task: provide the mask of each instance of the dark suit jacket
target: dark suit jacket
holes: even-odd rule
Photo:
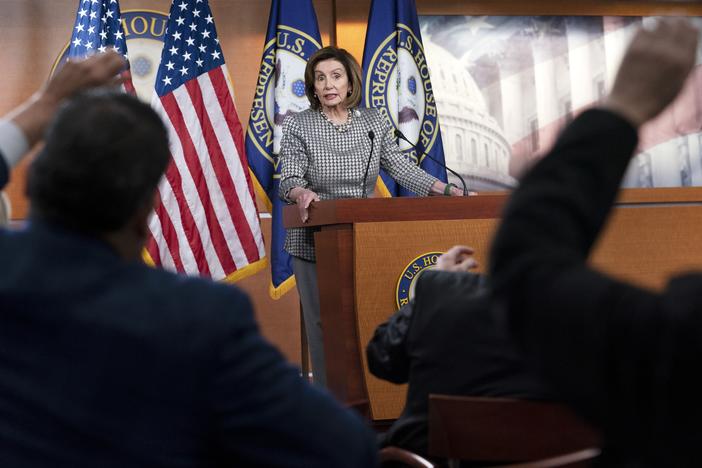
[[[9,468],[42,467],[164,467],[271,466],[287,467],[374,466],[374,437],[359,419],[339,406],[327,395],[302,382],[297,369],[287,364],[281,354],[261,337],[248,297],[235,287],[172,274],[121,260],[105,243],[53,226],[34,223],[21,232],[0,231],[0,466]]]
[[[404,306],[377,329],[367,348],[367,354],[370,371],[377,377],[396,383],[409,383],[406,405],[401,416],[390,429],[383,444],[399,446],[423,455],[427,453],[427,431],[428,397],[430,393],[481,396],[505,396],[535,399],[548,399],[550,394],[542,384],[525,369],[523,360],[512,345],[498,315],[493,312],[482,277],[471,273],[455,273],[429,270],[423,273],[417,281],[414,303]]]
[[[702,358],[702,275],[696,274],[677,277],[660,293],[643,290],[608,277],[589,268],[586,259],[608,215],[637,142],[637,133],[626,121],[614,114],[600,110],[591,110],[581,115],[561,135],[551,153],[526,176],[508,204],[501,227],[494,242],[491,271],[496,298],[508,308],[511,327],[530,359],[557,392],[604,432],[606,442],[618,457],[648,466],[702,466],[702,416],[700,366]],[[611,466],[624,466],[620,459]]]

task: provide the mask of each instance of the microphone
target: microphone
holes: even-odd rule
[[[405,136],[399,129],[395,129],[394,133],[396,137],[403,140],[409,144],[413,148],[418,151],[423,155],[427,157],[447,170],[457,177],[461,181],[463,188],[463,196],[467,195],[468,191],[466,183],[463,177],[443,163],[439,161],[425,152],[420,150],[418,147],[405,137]]]
[[[371,146],[364,175],[362,189],[363,194],[363,198],[367,198],[367,192],[366,187],[369,168],[373,153],[374,143],[374,132],[371,130],[369,130],[367,135],[371,143]]]

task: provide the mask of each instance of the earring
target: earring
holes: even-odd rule
[[[350,97],[352,93],[352,91],[350,90],[348,91],[347,92],[347,97]]]

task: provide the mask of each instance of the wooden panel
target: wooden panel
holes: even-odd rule
[[[405,388],[377,379],[369,374],[365,354],[365,347],[377,326],[395,311],[395,291],[398,280],[405,267],[417,256],[429,251],[443,251],[457,243],[464,243],[475,248],[480,271],[487,267],[487,255],[497,219],[369,223],[356,223],[354,232],[356,295],[359,347],[373,419],[390,419],[399,416],[405,400]],[[699,234],[702,230],[702,207],[696,194],[677,189],[660,193],[666,198],[683,198],[683,204],[648,205],[648,191],[635,191],[624,194],[622,199],[631,203],[644,200],[642,204],[627,204],[617,208],[593,252],[591,264],[596,268],[644,287],[656,289],[663,287],[671,274],[692,269],[702,270],[702,252],[699,248]]]
[[[487,267],[485,256],[489,249],[489,241],[496,223],[494,219],[406,222],[366,223],[356,224],[354,231],[356,298],[358,321],[359,348],[361,352],[373,419],[389,419],[398,417],[404,404],[406,388],[373,377],[369,374],[365,354],[365,348],[377,326],[396,310],[394,295],[397,283],[406,266],[415,258],[423,253],[431,251],[445,251],[454,244],[463,243],[476,248],[476,257],[482,268]]]
[[[287,227],[305,227],[364,222],[436,220],[435,219],[495,218],[499,217],[510,193],[502,190],[502,192],[482,192],[476,196],[466,197],[409,197],[327,200],[310,204],[309,219],[304,223],[300,220],[298,210],[294,204],[283,207],[283,225]],[[702,204],[702,187],[683,187],[679,188],[621,189],[616,202],[621,205],[632,204],[643,205],[672,203],[679,204]]]
[[[673,188],[650,188],[624,189],[619,192],[617,199],[617,204],[624,204],[635,203],[640,204],[689,203],[702,203],[702,187],[677,187]]]
[[[506,198],[506,192],[493,192],[469,197],[406,197],[329,200],[313,203],[309,211],[309,220],[304,223],[300,221],[297,206],[290,205],[283,208],[283,226],[288,227],[305,227],[364,222],[401,221],[478,218],[493,218],[499,216]]]
[[[667,279],[671,274],[694,269],[702,270],[702,253],[699,234],[702,230],[702,206],[642,206],[615,210],[608,226],[594,250],[591,262],[596,268],[644,287],[659,289],[665,286]]]
[[[358,338],[356,332],[357,317],[354,301],[353,248],[352,250],[353,234],[351,225],[338,225],[314,234],[317,257],[318,286],[320,293],[320,304],[327,374],[327,387],[341,401],[358,408],[363,414],[367,414],[367,400],[360,360],[358,358]]]

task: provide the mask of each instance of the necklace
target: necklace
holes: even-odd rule
[[[333,122],[324,112],[320,106],[319,111],[323,118],[336,130],[341,133],[348,131],[352,122],[352,116],[353,114],[350,108],[347,111],[348,113],[346,122],[339,124]]]

